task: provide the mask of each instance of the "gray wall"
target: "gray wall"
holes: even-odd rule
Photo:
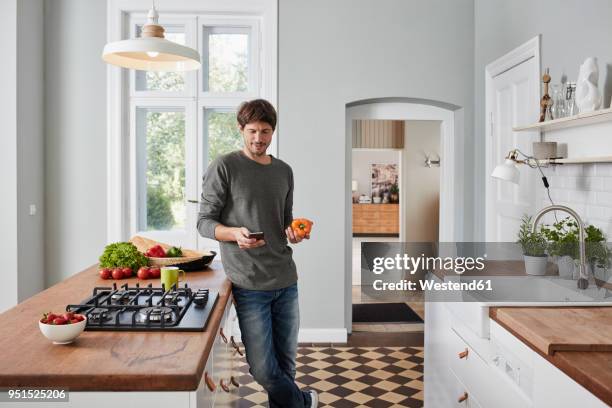
[[[0,50],[6,60],[0,65],[0,89],[2,89],[2,98],[0,98],[0,118],[3,134],[0,138],[0,148],[3,154],[0,163],[0,173],[3,177],[2,192],[4,196],[0,203],[0,247],[4,250],[3,265],[5,271],[2,275],[4,280],[0,288],[0,312],[17,303],[17,260],[18,254],[17,233],[17,108],[15,103],[17,95],[17,65],[16,61],[17,49],[16,35],[17,31],[17,0],[5,0],[0,3]]]
[[[347,103],[361,99],[383,97],[416,97],[448,102],[465,108],[466,151],[471,151],[473,88],[473,19],[474,13],[472,0],[445,1],[387,0],[380,1],[362,0],[307,1],[281,0],[279,6],[279,156],[293,167],[296,184],[293,214],[314,219],[313,239],[295,249],[295,256],[299,269],[303,328],[339,328],[345,326],[344,303],[344,276],[348,261],[345,257],[345,230],[345,205],[350,196],[345,196],[345,182],[350,176],[345,155],[345,108]],[[469,185],[465,197],[472,196]]]
[[[18,195],[17,207],[18,237],[18,272],[19,276],[18,299],[22,301],[44,289],[44,116],[44,101],[42,97],[44,92],[43,71],[44,63],[43,34],[43,0],[18,0],[17,50],[17,139],[18,177],[17,181]],[[36,214],[30,215],[30,205],[36,206]]]
[[[106,1],[58,0],[45,0],[45,43],[46,171],[45,179],[46,191],[46,222],[45,227],[46,249],[47,285],[53,284],[95,263],[106,242],[106,66],[101,59],[101,53],[106,41]]]
[[[485,137],[485,95],[484,74],[486,65],[535,36],[541,34],[541,50],[542,68],[549,67],[553,83],[558,83],[562,75],[566,75],[569,80],[576,80],[580,64],[589,56],[598,56],[600,75],[599,79],[600,89],[606,88],[603,105],[608,106],[612,92],[612,31],[612,3],[608,0],[512,0],[475,0],[475,160],[475,191],[484,192],[485,188],[484,145]],[[484,239],[484,194],[479,194],[474,211],[478,239]]]
[[[43,0],[8,0],[0,3],[0,50],[5,60],[0,66],[0,87],[3,96],[0,105],[0,116],[3,132],[0,142],[0,150],[3,154],[0,164],[0,171],[2,175],[3,197],[0,201],[0,247],[3,251],[2,269],[2,284],[0,288],[0,312],[44,289],[43,219],[41,206],[43,202],[43,103],[42,99],[43,79]],[[31,204],[38,206],[39,213],[30,217],[29,208]]]

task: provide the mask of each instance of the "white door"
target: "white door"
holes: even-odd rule
[[[521,164],[519,185],[494,179],[490,176],[495,166],[503,162],[509,151],[517,148],[529,155],[532,151],[532,142],[540,140],[539,132],[513,132],[512,127],[537,122],[539,115],[539,53],[535,54],[514,65],[506,59],[506,64],[512,64],[510,69],[498,69],[499,73],[491,73],[490,67],[500,62],[493,63],[487,67],[487,97],[486,160],[486,242],[515,242],[521,218],[525,213],[533,215],[535,207],[535,189],[538,178],[535,171]]]

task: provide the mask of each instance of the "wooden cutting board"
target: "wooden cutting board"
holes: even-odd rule
[[[612,307],[524,307],[502,307],[498,308],[491,308],[490,314],[492,318],[544,354],[552,356],[556,351],[612,351]]]

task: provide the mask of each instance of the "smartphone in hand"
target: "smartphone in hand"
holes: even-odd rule
[[[248,236],[249,239],[263,240],[264,238],[264,233],[262,232],[250,232]]]

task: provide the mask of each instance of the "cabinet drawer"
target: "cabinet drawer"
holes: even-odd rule
[[[452,406],[464,408],[482,408],[475,395],[468,389],[451,369],[450,372],[451,372],[450,379],[451,377],[450,391],[452,395],[455,395],[456,404]]]
[[[531,407],[531,403],[509,381],[498,373],[495,368],[488,365],[454,330],[450,329],[450,339],[449,343],[450,347],[448,358],[450,367],[457,377],[484,406],[494,406],[497,408],[512,408]]]

